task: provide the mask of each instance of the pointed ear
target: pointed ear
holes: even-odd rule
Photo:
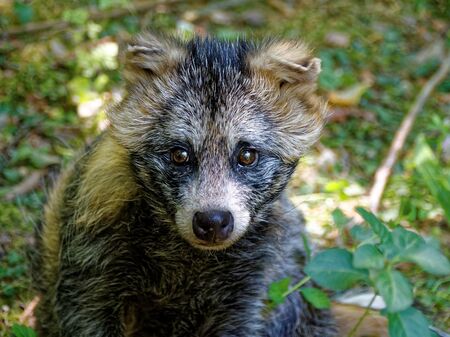
[[[125,64],[124,74],[126,79],[131,82],[139,78],[151,76],[159,76],[169,71],[177,66],[185,57],[186,51],[182,43],[174,38],[157,36],[149,33],[146,33],[139,36],[126,45],[124,54]]]
[[[319,74],[321,70],[321,59],[312,57],[308,48],[303,44],[299,42],[285,41],[272,41],[263,44],[250,55],[249,64],[251,69],[257,72],[261,72],[270,77],[272,80],[277,81],[279,86],[286,84],[301,85],[305,88],[314,89]]]

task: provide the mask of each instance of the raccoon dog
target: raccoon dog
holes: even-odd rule
[[[327,104],[314,94],[320,63],[301,42],[270,40],[256,43],[243,40],[229,42],[197,38],[187,41],[144,34],[127,46],[124,73],[128,89],[124,100],[109,111],[110,126],[61,177],[46,206],[44,224],[38,232],[38,244],[34,267],[35,283],[41,299],[37,312],[39,337],[195,336],[199,337],[230,336],[314,337],[335,336],[334,325],[327,312],[316,311],[305,303],[298,293],[291,294],[285,303],[271,310],[267,309],[267,288],[273,282],[288,276],[295,280],[302,278],[303,248],[301,242],[302,220],[283,192],[302,154],[318,137],[323,125]]]

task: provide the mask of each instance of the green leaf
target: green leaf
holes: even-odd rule
[[[14,13],[18,19],[21,24],[24,24],[30,22],[33,18],[34,14],[32,6],[18,1],[14,1]]]
[[[392,337],[431,337],[430,331],[428,325],[429,325],[427,321],[421,312],[414,308],[409,308],[403,311],[395,313],[388,313],[388,323],[389,335]]]
[[[342,230],[349,221],[349,218],[345,216],[341,209],[337,208],[333,210],[332,214],[333,220],[336,226],[339,230]]]
[[[305,272],[316,282],[323,287],[334,290],[342,290],[350,288],[356,282],[367,278],[368,274],[366,271],[354,268],[352,263],[353,259],[353,254],[344,249],[336,248],[332,248],[319,253],[309,262],[305,268]]]
[[[373,239],[377,238],[376,237],[375,233],[369,228],[364,227],[366,226],[358,225],[354,225],[350,230],[350,234],[352,238],[356,241],[361,241],[359,242],[368,241],[374,241]]]
[[[434,247],[425,243],[421,248],[417,250],[412,252],[403,258],[409,261],[413,262],[420,266],[423,270],[429,273],[436,275],[442,275],[444,276],[450,274],[450,263],[448,259],[438,250]]]
[[[400,226],[398,226],[393,230],[392,235],[392,242],[400,252],[398,253],[405,256],[415,251],[425,244],[425,240],[419,235],[411,231],[409,231]]]
[[[268,295],[269,299],[275,303],[276,304],[280,304],[284,302],[285,298],[284,294],[289,290],[289,286],[291,282],[291,278],[288,277],[272,283],[269,286]]]
[[[389,230],[373,213],[369,212],[363,208],[361,207],[357,207],[356,210],[366,222],[370,225],[372,229],[380,238],[380,239],[383,243],[385,242],[389,242],[391,239],[391,234]]]
[[[334,180],[330,181],[324,186],[324,190],[329,193],[338,193],[340,198],[342,199],[346,199],[347,195],[345,194],[345,190],[350,184],[347,180],[343,179],[339,179],[341,180]]]
[[[22,325],[16,324],[15,323],[12,327],[12,331],[15,337],[36,337],[37,335],[35,331],[31,328]]]
[[[395,270],[385,270],[378,275],[375,281],[375,285],[377,290],[383,298],[386,304],[388,312],[398,312],[410,307],[413,301],[413,295],[411,287],[408,281],[404,277],[401,273]]]
[[[379,245],[379,247],[386,257],[390,260],[396,260],[394,259],[405,261],[405,256],[415,249],[423,245],[424,241],[419,235],[413,232],[406,230],[399,225],[391,234],[392,239]]]
[[[316,308],[319,309],[326,309],[330,308],[331,304],[330,300],[325,292],[317,288],[305,287],[307,288],[301,288],[300,291],[304,298]]]
[[[357,248],[354,253],[353,262],[353,266],[356,268],[361,268],[374,269],[378,270],[384,268],[384,257],[380,252],[374,245],[370,244],[366,244]]]
[[[435,247],[427,242],[419,235],[411,231],[406,230],[401,227],[397,227],[392,233],[393,243],[397,250],[398,257],[403,261],[413,262],[420,266],[426,272],[436,275],[445,275],[450,274],[450,263],[446,257]]]

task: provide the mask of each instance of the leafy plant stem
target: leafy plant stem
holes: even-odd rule
[[[351,330],[348,335],[348,337],[353,337],[360,326],[369,313],[372,305],[376,298],[377,294],[375,293],[374,295],[363,314]]]
[[[297,283],[291,288],[287,291],[283,293],[283,297],[285,297],[296,291],[302,287],[304,285],[311,280],[311,277],[307,276],[305,277]]]

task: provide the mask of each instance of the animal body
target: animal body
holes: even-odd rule
[[[271,283],[285,277],[301,280],[304,255],[301,237],[304,221],[285,196],[284,190],[302,154],[319,137],[326,113],[326,103],[314,93],[321,64],[302,43],[273,40],[258,42],[239,40],[231,42],[199,37],[188,41],[143,34],[128,45],[125,57],[126,94],[123,101],[109,111],[110,126],[59,179],[46,206],[44,224],[38,231],[37,253],[34,260],[34,278],[41,300],[36,312],[39,336],[52,337],[186,336],[207,337],[217,336],[332,337],[337,333],[329,312],[314,310],[295,292],[283,304],[271,310],[267,307],[267,289]]]

